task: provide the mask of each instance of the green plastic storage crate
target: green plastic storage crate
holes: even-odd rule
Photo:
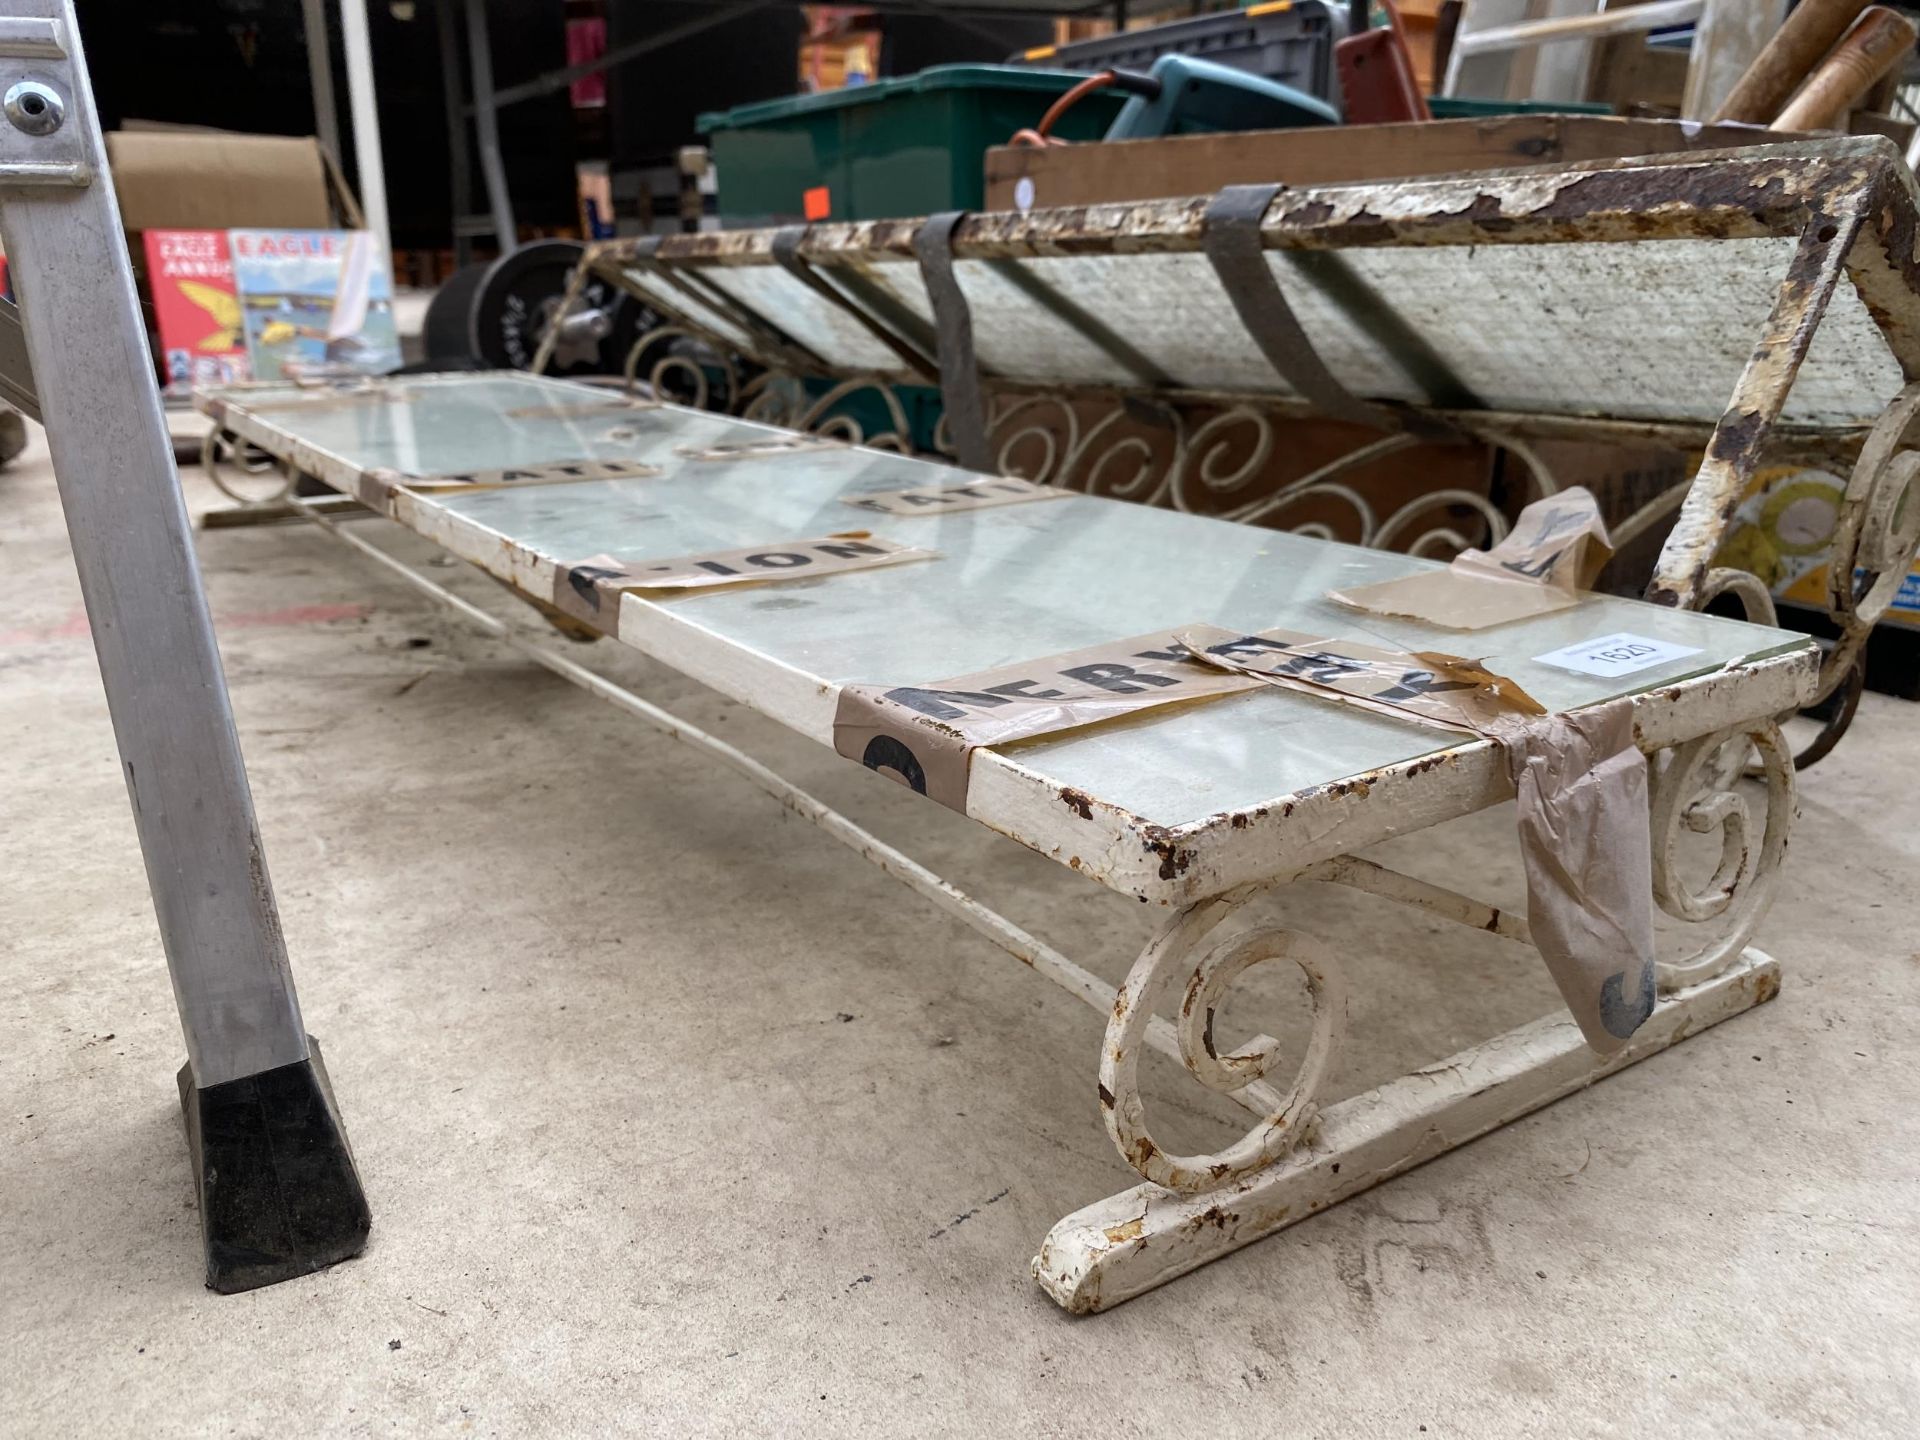
[[[1086,77],[1084,73],[998,65],[949,65],[841,90],[756,103],[699,116],[698,128],[710,137],[722,224],[738,227],[811,219],[857,220],[926,215],[952,209],[979,209],[984,201],[983,152],[1038,122],[1052,101]],[[1126,97],[1105,91],[1085,97],[1069,110],[1052,133],[1068,141],[1096,140],[1104,134]],[[826,195],[809,211],[806,192],[823,190]]]
[[[1595,102],[1500,100],[1465,97],[1432,96],[1427,102],[1433,120],[1462,119],[1477,119],[1516,115],[1560,114],[1577,115],[1613,115],[1614,107],[1610,104]]]

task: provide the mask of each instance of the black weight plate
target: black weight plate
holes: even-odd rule
[[[474,354],[494,368],[528,369],[537,355],[545,327],[557,312],[569,280],[585,249],[578,241],[544,240],[526,245],[492,263],[473,298],[470,321],[470,340]],[[546,373],[559,375],[598,374],[604,369],[600,343],[557,348]],[[582,305],[601,309],[612,304],[619,292],[606,280],[594,276],[583,288]]]
[[[489,268],[487,261],[459,267],[435,292],[425,316],[422,337],[424,359],[427,365],[450,364],[471,360],[471,312],[473,299]]]

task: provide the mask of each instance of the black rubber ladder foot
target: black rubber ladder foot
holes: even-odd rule
[[[205,1245],[208,1287],[223,1294],[239,1293],[317,1271],[361,1253],[369,1236],[371,1215],[317,1043],[309,1036],[310,1056],[304,1061],[203,1088],[195,1087],[190,1066],[182,1067],[178,1077]]]

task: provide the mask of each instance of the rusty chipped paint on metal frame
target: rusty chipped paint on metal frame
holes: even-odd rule
[[[1812,213],[1874,200],[1903,167],[1898,150],[1882,138],[1860,137],[1727,151],[1619,160],[1403,181],[1303,186],[1281,190],[1261,225],[1268,248],[1547,243],[1594,239],[1734,238],[1797,233]],[[1197,249],[1208,197],[973,214],[954,231],[957,258],[1007,258]],[[876,253],[911,259],[915,218],[815,224],[798,251],[813,262]],[[663,238],[653,259],[727,264],[766,264],[771,258],[771,230],[701,232]],[[604,271],[633,254],[634,241],[611,241],[595,247],[595,262]]]
[[[1270,252],[1342,252],[1689,241],[1789,243],[1791,252],[1731,393],[1714,414],[1595,413],[1574,403],[1468,407],[1412,403],[1431,426],[1513,448],[1530,437],[1661,442],[1703,453],[1695,480],[1627,520],[1631,532],[1674,518],[1648,596],[1664,604],[1695,607],[1731,587],[1712,565],[1736,508],[1762,463],[1799,462],[1851,476],[1839,529],[1849,551],[1895,563],[1888,540],[1912,470],[1859,458],[1878,411],[1899,408],[1920,374],[1920,213],[1913,176],[1890,142],[1866,136],[1744,150],[1420,179],[1282,189],[1262,217],[1261,240]],[[1200,248],[1208,197],[967,216],[952,235],[956,263],[1191,254]],[[1236,386],[1155,386],[1112,374],[1025,380],[988,372],[982,378],[1004,413],[1040,401],[1164,407],[1176,414],[1209,407],[1264,418],[1311,413],[1297,396]],[[798,251],[821,274],[910,275],[916,219],[811,226]],[[669,236],[652,251],[648,268],[680,277],[742,275],[773,263],[771,231]],[[1844,296],[1842,360],[1856,364],[1863,335],[1876,335],[1885,359],[1872,380],[1828,382],[1810,417],[1788,407],[1830,307]],[[700,279],[701,305],[678,318],[723,349],[777,325],[737,288]],[[1843,632],[1821,682],[1824,696],[1846,683],[1879,607],[1837,594],[1832,616]],[[1110,483],[1106,493],[1184,508],[1182,463],[1210,469],[1221,455],[1218,445],[1198,458],[1177,452],[1157,487]],[[1329,474],[1304,488],[1355,506],[1363,544],[1417,531],[1397,514],[1381,525]],[[857,345],[848,353],[868,363],[807,368],[889,394],[895,367]],[[594,248],[587,264],[631,289],[633,242],[613,242]],[[1109,458],[1072,444],[1059,483],[1080,459],[1088,490]],[[1754,619],[1771,618],[1767,598],[1740,586]],[[1444,526],[1418,533],[1411,550],[1453,535]],[[674,308],[654,286],[646,298]],[[1537,489],[1554,488],[1535,465]],[[1879,573],[1863,599],[1877,598]]]

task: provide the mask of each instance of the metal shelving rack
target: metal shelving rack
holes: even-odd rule
[[[492,235],[503,255],[517,246],[516,230],[498,133],[498,112],[504,107],[567,87],[582,78],[631,61],[748,14],[798,0],[673,0],[692,11],[686,21],[611,49],[595,59],[550,71],[504,89],[495,89],[486,17],[486,0],[435,0],[446,102],[453,195],[456,265],[469,263],[474,238]],[[864,7],[885,13],[935,15],[964,24],[970,20],[1043,16],[1111,16],[1124,29],[1130,0],[863,0]],[[472,123],[487,200],[487,213],[474,213],[468,170],[468,123]],[[470,98],[462,74],[459,26],[466,28],[466,71],[473,89]],[[461,7],[463,20],[455,22],[454,7]]]

